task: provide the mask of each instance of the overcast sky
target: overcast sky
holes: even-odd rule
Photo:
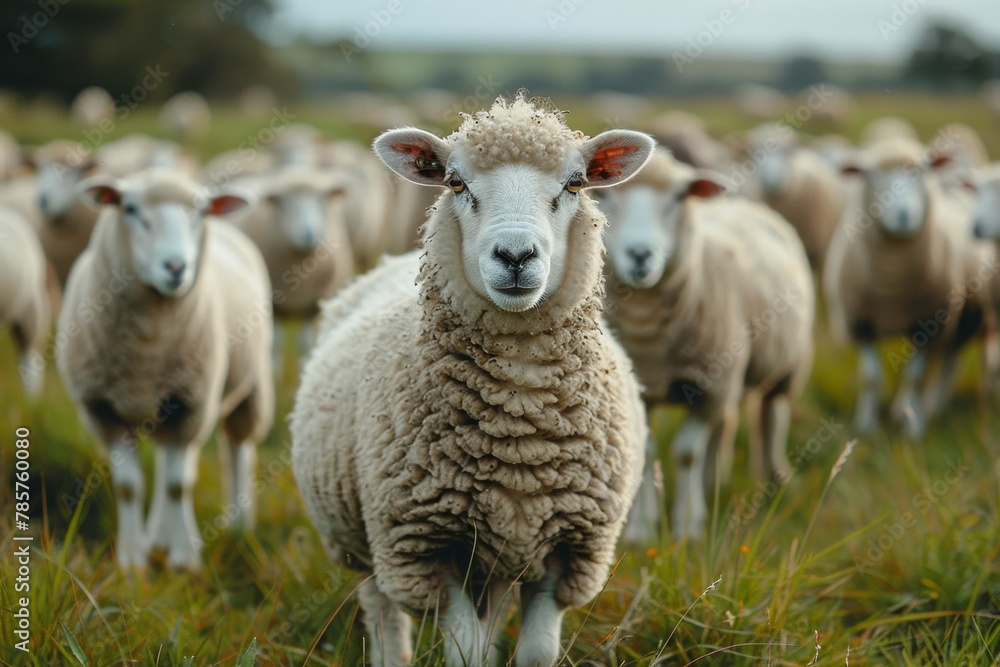
[[[699,38],[720,56],[733,55],[778,56],[808,52],[827,58],[897,59],[907,55],[928,19],[946,17],[963,26],[984,45],[1000,51],[1000,0],[613,0],[495,0],[491,2],[467,0],[278,0],[277,34],[286,35],[303,32],[316,38],[336,38],[351,35],[381,14],[385,27],[379,25],[371,49],[394,48],[576,50],[613,53],[668,53],[704,32]],[[400,11],[394,16],[388,12],[390,3]]]

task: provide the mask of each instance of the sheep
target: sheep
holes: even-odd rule
[[[387,224],[388,235],[387,252],[394,254],[404,253],[418,246],[421,235],[420,228],[427,218],[428,209],[435,203],[437,194],[427,189],[390,174],[389,186],[390,190],[390,201]]]
[[[190,177],[196,177],[199,167],[197,159],[190,151],[169,140],[158,139],[141,133],[133,133],[113,142],[102,145],[97,150],[94,158],[101,173],[123,178],[149,168],[158,167],[174,169]]]
[[[862,149],[867,148],[880,142],[892,139],[900,139],[913,142],[920,141],[915,129],[909,121],[896,116],[886,116],[877,118],[868,123],[862,131],[859,141],[859,145]]]
[[[813,149],[799,143],[795,134],[787,125],[767,124],[756,128],[747,134],[748,153],[758,165],[759,189],[762,201],[784,217],[797,232],[805,248],[811,266],[820,271],[833,232],[843,213],[846,196],[838,172]]]
[[[163,132],[175,136],[183,142],[201,138],[207,135],[211,126],[211,111],[208,103],[201,94],[191,91],[184,91],[174,95],[163,104],[159,116],[159,124]]]
[[[659,144],[669,149],[676,159],[696,167],[723,170],[730,166],[732,162],[729,150],[726,145],[712,137],[708,132],[703,120],[693,114],[679,110],[672,110],[653,119],[649,124],[650,133],[656,138]]]
[[[614,546],[640,477],[646,428],[638,387],[627,358],[600,320],[603,217],[583,189],[610,186],[629,178],[647,160],[654,144],[648,136],[629,131],[609,131],[590,139],[567,128],[561,115],[521,96],[465,118],[459,129],[444,140],[415,128],[387,131],[373,143],[386,166],[413,183],[446,188],[422,233],[423,251],[387,260],[325,305],[319,344],[306,368],[291,418],[292,464],[308,514],[335,558],[372,575],[361,587],[360,597],[374,665],[402,665],[411,659],[410,616],[439,610],[447,665],[482,664],[504,619],[505,602],[515,582],[521,582],[522,628],[513,664],[549,667],[558,659],[562,612],[598,594],[611,566]]]
[[[358,144],[348,141],[334,141],[327,144],[321,149],[320,164],[326,167],[332,167],[347,171],[354,177],[355,187],[348,188],[345,204],[345,216],[356,265],[365,268],[371,268],[387,250],[390,239],[389,216],[389,203],[392,195],[388,175],[371,153]],[[416,243],[407,243],[403,250],[410,250]],[[422,194],[428,189],[414,186]],[[421,215],[428,206],[422,206]]]
[[[354,261],[346,226],[344,205],[347,191],[357,187],[351,175],[340,171],[322,171],[307,167],[283,167],[264,176],[237,180],[233,186],[248,190],[259,202],[234,220],[237,225],[260,249],[270,276],[275,317],[304,320],[306,324],[300,331],[299,348],[303,358],[310,345],[310,325],[319,311],[319,302],[332,296],[354,276]],[[280,329],[275,328],[274,370],[277,375],[283,370],[280,363],[283,344]]]
[[[739,404],[745,392],[754,391],[761,396],[754,445],[763,445],[763,461],[756,455],[752,462],[756,472],[782,480],[790,474],[785,451],[792,399],[800,392],[810,372],[813,353],[811,330],[814,314],[814,287],[805,251],[794,230],[780,216],[763,205],[740,198],[714,198],[726,189],[719,177],[676,161],[666,152],[658,150],[647,167],[622,188],[606,192],[599,202],[610,223],[607,242],[610,269],[607,309],[609,323],[635,364],[648,408],[662,403],[687,403],[689,410],[672,443],[677,485],[671,523],[675,538],[701,539],[707,514],[704,481],[727,480]],[[649,468],[629,527],[639,536],[660,522]],[[652,460],[655,444],[651,439],[646,460]]]
[[[71,114],[73,118],[82,128],[89,129],[97,127],[101,122],[114,116],[115,112],[115,104],[113,98],[105,89],[98,86],[90,86],[80,91],[71,103]]]
[[[257,121],[264,120],[279,101],[273,90],[264,84],[255,84],[244,89],[240,94],[236,102],[239,113],[246,118]]]
[[[31,222],[16,210],[6,206],[0,206],[0,324],[10,328],[18,351],[20,375],[27,395],[36,399],[41,393],[44,375],[35,364],[36,358],[40,356],[49,331],[50,317],[50,304],[46,285],[47,279],[45,256]]]
[[[837,126],[843,126],[854,113],[857,105],[849,92],[838,86],[828,83],[822,83],[810,87],[800,92],[801,103],[811,108],[810,118],[814,123]],[[818,104],[812,102],[819,99]]]
[[[967,299],[968,285],[977,271],[991,260],[983,245],[971,243],[971,203],[966,193],[942,188],[935,173],[949,162],[948,156],[930,151],[910,139],[894,138],[871,145],[857,156],[857,161],[844,166],[845,173],[864,176],[860,205],[846,214],[833,240],[822,280],[832,327],[845,334],[859,347],[859,388],[853,426],[858,433],[871,433],[878,427],[878,396],[882,366],[876,347],[878,340],[894,336],[908,336],[911,346],[891,415],[902,424],[904,436],[922,438],[929,416],[937,407],[931,397],[945,393],[942,383],[950,380],[950,372],[942,372],[937,387],[930,382],[927,367],[939,359],[946,370],[954,366],[959,348],[978,330],[984,316],[975,299]],[[924,385],[924,399],[917,399],[919,386]]]
[[[254,512],[251,478],[255,464],[255,448],[272,426],[274,401],[268,352],[271,340],[270,289],[263,260],[251,241],[227,222],[212,218],[243,207],[245,200],[228,194],[209,198],[198,184],[168,170],[152,169],[122,180],[101,175],[80,183],[81,197],[104,207],[90,244],[72,270],[58,324],[57,368],[84,424],[109,448],[118,519],[117,562],[123,568],[143,568],[152,549],[166,549],[166,564],[173,569],[195,569],[199,566],[201,539],[196,525],[192,499],[199,450],[221,419],[226,440],[230,506],[235,513],[233,526],[252,529]],[[156,444],[156,477],[148,521],[142,525],[144,482],[137,449],[140,432]]]

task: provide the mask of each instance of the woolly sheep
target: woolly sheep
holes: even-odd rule
[[[843,126],[856,109],[856,104],[849,92],[838,86],[828,83],[813,85],[800,92],[800,101],[811,108],[811,121],[828,125]],[[817,105],[814,100],[820,100]]]
[[[360,145],[349,141],[333,141],[324,146],[321,152],[320,164],[326,167],[334,167],[349,173],[354,179],[355,185],[347,190],[344,204],[347,227],[357,267],[371,268],[386,251],[389,243],[389,206],[391,195],[389,175],[371,153]],[[405,250],[412,248],[416,244],[408,244]],[[423,193],[428,189],[416,187]]]
[[[58,324],[60,337],[67,342],[57,350],[57,367],[83,421],[109,449],[118,518],[117,561],[121,567],[144,568],[150,548],[166,549],[166,563],[173,568],[198,568],[201,541],[192,509],[198,451],[221,419],[227,447],[229,499],[236,527],[252,528],[254,510],[250,483],[255,463],[255,445],[267,434],[273,419],[273,393],[268,353],[271,334],[269,283],[263,262],[253,243],[228,223],[212,218],[242,207],[245,201],[228,194],[209,199],[197,184],[167,170],[150,170],[124,180],[100,176],[80,184],[84,197],[105,206],[90,244],[72,270]],[[141,523],[144,483],[137,450],[139,433],[144,433],[156,444],[156,477],[148,521]]]
[[[237,225],[260,249],[270,276],[275,317],[304,320],[306,325],[300,329],[299,348],[303,357],[311,344],[311,324],[319,311],[319,302],[332,296],[354,276],[354,261],[346,228],[344,204],[346,192],[356,187],[351,174],[335,171],[323,171],[308,167],[283,167],[260,177],[239,179],[233,185],[254,195],[258,202],[235,219]],[[280,328],[275,328],[274,371],[280,375],[283,344]]]
[[[886,337],[907,336],[910,340],[908,359],[894,359],[894,365],[907,361],[891,412],[909,437],[922,437],[928,416],[939,404],[954,367],[959,347],[978,329],[984,315],[975,300],[966,299],[970,282],[983,265],[993,262],[985,247],[971,242],[971,203],[965,192],[942,190],[935,172],[948,163],[948,157],[928,151],[919,142],[898,138],[876,143],[859,154],[856,163],[845,165],[845,172],[863,176],[861,204],[845,216],[832,242],[823,279],[832,327],[847,334],[860,349],[860,385],[854,421],[856,431],[869,434],[878,427],[878,395],[881,378],[881,362],[875,344]],[[944,368],[935,387],[926,371],[931,362],[940,359]],[[925,392],[922,400],[916,395],[922,384]]]
[[[748,153],[758,165],[759,190],[763,201],[788,221],[798,234],[805,248],[811,266],[818,269],[822,266],[831,237],[843,213],[845,202],[845,193],[838,172],[810,147],[800,144],[794,132],[788,127],[775,124],[767,124],[756,128],[747,134]]]
[[[749,83],[738,86],[733,93],[735,103],[738,110],[748,116],[761,120],[771,120],[782,114],[789,104],[787,96],[777,89],[759,84]]]
[[[423,230],[423,251],[388,260],[326,304],[319,346],[307,365],[291,419],[293,467],[309,515],[335,558],[371,574],[359,592],[374,665],[403,665],[411,659],[410,618],[438,608],[448,667],[484,663],[515,583],[521,581],[522,629],[513,664],[550,667],[560,655],[559,631],[564,610],[595,597],[607,577],[616,541],[639,480],[646,427],[637,385],[627,357],[601,323],[601,265],[604,219],[583,188],[610,186],[627,178],[647,160],[653,141],[635,132],[611,131],[590,139],[567,128],[561,115],[519,97],[472,115],[446,140],[416,129],[387,131],[375,141],[375,150],[391,169],[414,183],[447,188]]]
[[[919,141],[918,134],[910,122],[902,118],[894,116],[887,116],[874,119],[863,129],[859,141],[860,148],[866,148],[881,142],[898,139],[915,142]]]
[[[34,363],[40,354],[49,331],[50,313],[49,297],[46,287],[46,263],[44,253],[30,221],[12,207],[0,206],[0,325],[11,330],[19,357],[19,370],[27,394],[34,399],[41,393],[44,375]]]
[[[185,91],[176,94],[166,101],[162,107],[159,116],[159,125],[163,132],[177,137],[180,141],[185,142],[207,136],[211,126],[211,111],[208,103],[201,94],[191,91]]]
[[[607,300],[608,321],[634,362],[648,407],[663,403],[688,403],[689,412],[672,442],[676,480],[672,527],[675,537],[701,538],[707,513],[704,482],[714,480],[716,466],[722,482],[728,478],[731,448],[740,401],[747,390],[761,393],[755,445],[763,445],[764,460],[754,459],[755,472],[783,479],[789,472],[785,450],[789,424],[791,399],[801,390],[811,370],[814,288],[805,252],[793,229],[772,210],[745,199],[713,198],[725,189],[718,177],[674,160],[668,153],[659,150],[646,168],[623,187],[606,193],[599,202],[611,223],[606,241],[611,272]],[[660,522],[649,468],[630,527],[637,528],[637,538]]]
[[[112,118],[115,113],[115,104],[113,98],[105,89],[98,86],[91,86],[81,90],[74,99],[70,109],[72,117],[81,127],[89,129],[98,126],[103,120]]]
[[[650,133],[657,139],[658,143],[670,150],[676,159],[696,167],[725,170],[732,162],[728,147],[710,135],[702,119],[688,112],[673,109],[653,119],[649,124]]]

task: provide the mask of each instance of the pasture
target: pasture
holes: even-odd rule
[[[675,543],[667,537],[640,550],[625,550],[600,596],[588,607],[571,610],[563,627],[564,665],[929,665],[975,667],[1000,664],[1000,397],[988,395],[979,374],[979,346],[967,349],[954,398],[922,443],[905,440],[886,417],[879,435],[854,441],[849,424],[855,396],[856,354],[831,339],[822,309],[815,326],[817,355],[806,393],[794,408],[788,452],[795,473],[784,487],[747,474],[745,424],[739,429],[733,482],[714,494],[708,537],[703,543]],[[291,469],[286,420],[298,381],[293,332],[288,331],[284,374],[278,385],[276,427],[259,449],[257,533],[250,537],[228,535],[214,440],[201,455],[195,502],[206,564],[199,574],[177,574],[154,566],[143,574],[117,571],[109,539],[115,533],[114,500],[103,451],[80,423],[52,363],[48,363],[42,400],[35,406],[23,399],[11,341],[0,338],[0,538],[0,665],[362,665],[366,649],[355,596],[362,579],[330,562],[303,511]],[[980,132],[993,158],[1000,158],[1000,127],[979,99],[888,95],[859,97],[859,110],[842,131],[853,139],[871,118],[894,113],[910,120],[925,140],[949,122],[964,122]],[[15,430],[30,429],[30,591],[18,588],[14,517]],[[218,108],[211,134],[191,147],[204,159],[245,142],[262,141],[264,125]],[[3,125],[24,144],[60,137],[82,138],[67,118],[23,110]],[[295,122],[311,122],[331,135],[371,141],[370,133],[340,116],[335,108],[288,106]],[[725,99],[679,104],[703,117],[717,136],[751,126]],[[420,621],[415,665],[443,665],[442,640],[430,615]],[[668,499],[672,496],[668,449],[680,413],[664,409],[653,414]],[[595,134],[615,121],[587,113],[585,100],[558,100],[573,127]],[[14,649],[18,598],[30,598],[30,654]],[[155,133],[155,114],[140,110],[118,124],[104,141],[135,131]],[[883,405],[888,405],[904,343],[884,347],[888,380],[883,390]],[[501,638],[502,655],[514,648],[516,617]],[[152,451],[143,452],[147,474],[152,468]]]

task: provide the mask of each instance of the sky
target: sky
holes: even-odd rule
[[[929,19],[946,18],[958,24],[987,47],[1000,51],[1000,0],[614,0],[499,0],[492,2],[470,0],[277,0],[278,12],[273,34],[277,41],[302,33],[318,39],[351,38],[371,40],[372,49],[427,48],[437,50],[550,50],[626,54],[668,54],[679,48],[697,48],[698,42],[720,56],[747,55],[763,58],[809,53],[825,59],[898,60],[908,55]]]

